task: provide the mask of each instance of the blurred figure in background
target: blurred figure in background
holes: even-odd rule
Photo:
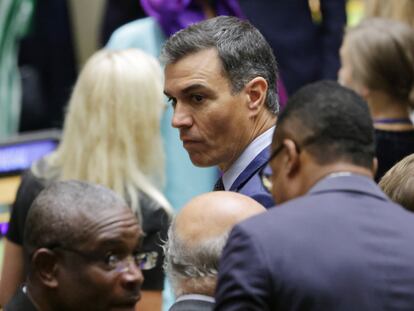
[[[101,23],[100,34],[100,42],[101,46],[105,46],[113,32],[118,28],[129,22],[131,22],[137,19],[143,18],[147,16],[142,7],[139,0],[106,0],[104,9],[104,13],[103,18]]]
[[[52,181],[72,179],[87,181],[103,185],[117,192],[127,201],[140,223],[145,234],[143,242],[143,251],[158,253],[157,266],[152,270],[144,272],[143,296],[140,302],[140,310],[160,310],[164,276],[162,268],[163,254],[160,243],[165,240],[170,218],[170,205],[158,189],[164,176],[164,156],[160,131],[160,120],[165,106],[162,93],[163,84],[162,71],[157,60],[141,51],[132,49],[116,52],[103,50],[94,54],[86,64],[79,77],[72,94],[66,119],[61,143],[55,152],[35,163],[23,177],[12,212],[9,231],[6,239],[4,264],[0,289],[2,306],[6,303],[24,279],[22,247],[25,221],[30,205],[41,190]]]
[[[320,6],[321,20],[315,22],[312,17],[310,3],[315,1],[303,0],[239,0],[241,8],[247,19],[260,30],[273,48],[283,81],[289,94],[291,94],[305,84],[323,79],[331,79],[336,80],[340,64],[338,52],[342,41],[343,29],[346,23],[345,0],[319,0]]]
[[[64,116],[64,109],[67,105],[70,95],[78,73],[74,45],[74,36],[72,32],[71,14],[68,0],[36,0],[30,30],[22,42],[19,57],[19,65],[22,71],[23,85],[23,97],[19,131],[29,131],[48,128],[62,128]]]
[[[414,152],[414,127],[410,119],[409,108],[414,106],[414,28],[400,22],[385,19],[376,18],[366,20],[357,26],[347,31],[340,51],[342,64],[339,74],[339,82],[357,92],[367,101],[374,123],[376,138],[376,155],[378,159],[378,168],[375,178],[377,182],[393,165],[404,157]]]
[[[18,129],[21,109],[21,85],[17,59],[18,51],[19,41],[27,31],[30,21],[35,2],[34,0],[17,0],[13,1],[0,1],[0,94],[0,139],[4,138],[16,133]]]
[[[414,212],[414,154],[411,154],[400,161],[391,168],[382,178],[379,183],[379,185],[384,192],[395,202],[401,205],[407,209]]]

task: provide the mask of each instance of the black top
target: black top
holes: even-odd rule
[[[22,288],[20,288],[14,296],[6,306],[5,305],[4,311],[37,311],[36,307],[33,304],[27,295],[24,293]]]
[[[162,242],[166,240],[168,228],[170,223],[170,217],[163,207],[158,203],[141,191],[139,191],[139,195],[142,217],[142,227],[145,234],[143,241],[143,251],[155,251],[159,254],[156,267],[150,270],[142,271],[144,276],[143,290],[163,290],[164,286],[164,272],[162,267],[164,259],[163,251],[161,246]],[[35,198],[45,186],[48,181],[37,177],[29,170],[24,173],[22,177],[22,181],[19,187],[14,205],[13,205],[7,237],[11,241],[21,246],[23,245],[23,237],[26,218],[30,207]]]
[[[375,179],[378,182],[385,173],[394,165],[405,157],[409,155],[414,152],[414,130],[404,131],[391,131],[375,129],[376,147],[376,155],[378,159],[378,169],[376,174]]]

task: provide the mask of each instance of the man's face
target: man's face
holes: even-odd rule
[[[298,169],[294,169],[293,156],[296,155],[296,161],[300,161],[301,156],[296,142],[292,139],[287,139],[282,128],[279,128],[279,131],[277,131],[271,148],[273,157],[270,162],[270,166],[272,170],[272,194],[275,200],[276,204],[280,204],[297,197],[301,195],[301,177]],[[292,137],[292,135],[287,135],[287,137]]]
[[[272,194],[275,201],[278,204],[285,202],[287,200],[286,196],[287,192],[287,189],[285,189],[286,184],[283,167],[283,154],[286,150],[280,139],[279,140],[276,133],[276,138],[272,145],[271,151],[274,156],[270,162],[270,166],[272,170]]]
[[[165,92],[173,106],[174,110],[172,121],[172,126],[180,130],[180,138],[192,161],[195,165],[203,167],[217,165],[224,171],[236,160],[249,142],[252,131],[250,124],[248,108],[248,97],[244,89],[237,94],[232,94],[230,81],[223,76],[221,62],[215,49],[207,49],[187,56],[176,62],[167,65],[165,71]]]
[[[61,303],[60,310],[74,310],[103,311],[128,310],[133,311],[136,303],[140,297],[140,290],[143,280],[142,272],[130,261],[122,272],[110,267],[109,261],[114,262],[114,258],[126,258],[139,250],[140,228],[132,212],[127,209],[104,210],[105,211],[93,217],[86,215],[80,215],[79,230],[85,230],[86,240],[75,248],[78,252],[88,255],[89,259],[73,252],[62,250],[62,258],[59,266],[58,283],[59,299]]]

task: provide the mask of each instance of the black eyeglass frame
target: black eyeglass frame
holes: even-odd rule
[[[285,145],[282,141],[282,144],[275,149],[273,151],[269,157],[266,164],[261,170],[259,173],[259,177],[262,184],[265,190],[269,193],[272,193],[273,183],[271,179],[273,172],[269,174],[265,172],[266,168],[271,161],[284,149]],[[291,140],[294,144],[296,150],[298,154],[300,154],[304,147],[313,143],[318,139],[316,136],[310,136],[302,142],[301,147],[294,139],[290,138],[284,138]]]
[[[158,257],[158,253],[154,251],[150,252],[139,252],[139,253],[127,256],[121,260],[117,263],[113,264],[107,263],[109,269],[116,271],[120,273],[127,270],[129,265],[131,261],[138,268],[141,270],[149,270],[153,269],[156,265]],[[100,255],[96,254],[90,254],[74,249],[60,245],[56,244],[45,248],[49,249],[53,251],[57,250],[69,252],[77,255],[89,262],[105,262]],[[148,261],[149,265],[145,266]],[[127,258],[132,257],[132,260]]]

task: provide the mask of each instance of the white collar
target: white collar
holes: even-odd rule
[[[242,153],[239,157],[222,176],[223,183],[225,190],[229,190],[237,178],[255,158],[262,151],[271,144],[274,130],[275,130],[275,125],[254,139],[247,147]]]
[[[199,300],[208,302],[215,303],[214,297],[209,296],[205,295],[197,294],[186,294],[178,297],[177,296],[176,302],[187,300]]]

